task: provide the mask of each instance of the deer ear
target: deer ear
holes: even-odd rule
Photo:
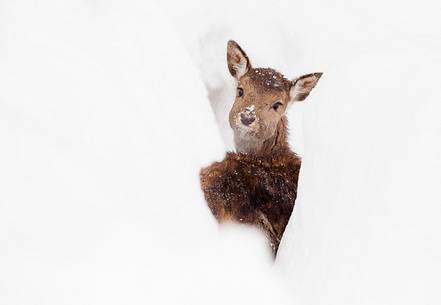
[[[306,98],[315,86],[322,75],[322,73],[311,73],[313,74],[309,74],[301,76],[293,80],[292,80],[291,84],[290,93],[290,97],[291,101],[302,101],[306,99]]]
[[[227,46],[227,56],[228,68],[232,76],[238,80],[246,73],[251,69],[251,64],[246,54],[236,42],[232,40],[229,40]]]

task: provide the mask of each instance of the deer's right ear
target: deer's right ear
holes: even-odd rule
[[[310,93],[315,86],[322,75],[322,73],[310,73],[312,74],[307,74],[299,77],[293,80],[291,83],[290,95],[291,101],[303,101]]]
[[[246,54],[236,42],[232,40],[229,40],[227,46],[227,56],[228,68],[232,76],[238,80],[251,69],[251,64]]]

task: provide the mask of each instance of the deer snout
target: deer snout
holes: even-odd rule
[[[255,120],[255,115],[245,113],[241,113],[240,115],[240,119],[242,123],[243,124],[247,126],[254,122]]]

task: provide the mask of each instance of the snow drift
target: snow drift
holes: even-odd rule
[[[276,279],[270,272],[270,256],[260,235],[249,229],[228,228],[219,232],[200,191],[198,174],[201,167],[223,156],[224,151],[202,82],[164,13],[152,3],[94,2],[89,3],[49,1],[45,3],[10,1],[3,2],[0,39],[0,139],[2,147],[0,154],[0,304],[224,304],[234,298],[237,302],[282,303],[283,294]],[[253,295],[259,289],[263,294]]]

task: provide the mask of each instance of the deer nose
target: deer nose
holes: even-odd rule
[[[253,116],[247,115],[243,113],[242,114],[241,112],[240,117],[242,124],[246,125],[247,126],[254,122],[255,121],[255,117]]]

